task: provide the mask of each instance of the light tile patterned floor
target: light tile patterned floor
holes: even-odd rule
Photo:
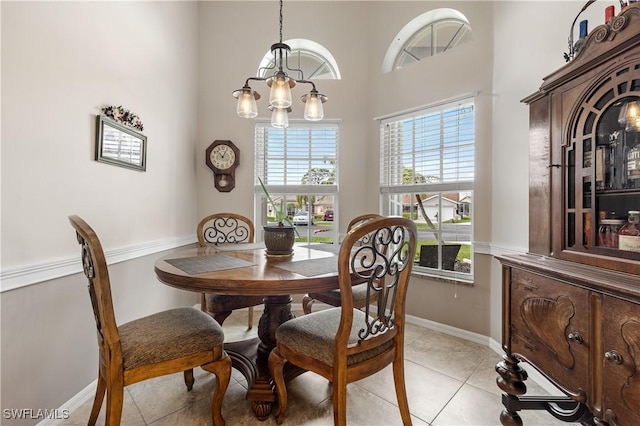
[[[413,325],[408,325],[406,334],[405,377],[413,425],[452,426],[499,425],[499,415],[502,410],[501,392],[495,383],[495,364],[500,361],[500,356],[487,347],[455,337]],[[214,376],[200,369],[194,371],[196,382],[192,391],[187,393],[181,373],[136,383],[126,388],[122,420],[123,425],[181,426],[190,425],[210,425],[210,396],[213,389]],[[377,374],[348,386],[347,419],[349,425],[402,425],[397,406],[391,369],[387,368]],[[288,382],[289,403],[284,425],[328,425],[333,423],[330,385],[325,379],[312,373],[306,373]],[[249,404],[245,399],[246,381],[238,371],[233,370],[231,383],[225,395],[223,414],[228,425],[277,425],[273,416],[262,422],[254,418]],[[250,332],[246,327],[246,311],[237,311],[224,323],[225,339],[231,341],[256,336],[257,323]],[[568,425],[555,419],[545,412],[526,411],[521,413],[525,426],[545,426]],[[88,401],[60,425],[86,425],[92,401]],[[529,379],[528,386],[531,394],[547,394],[544,390]],[[104,424],[105,402],[103,408],[97,424]],[[255,312],[258,319],[261,312]]]

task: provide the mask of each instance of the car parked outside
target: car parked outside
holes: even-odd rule
[[[310,225],[308,224],[314,225],[314,220],[312,215],[310,219],[310,214],[306,211],[299,211],[293,218],[293,224],[296,225]]]
[[[334,214],[333,210],[326,210],[324,213],[324,220],[327,221],[333,221],[334,219]]]

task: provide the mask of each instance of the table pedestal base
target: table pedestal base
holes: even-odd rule
[[[259,322],[258,331],[259,337],[244,341],[225,343],[225,349],[232,361],[232,366],[242,373],[248,382],[247,400],[251,402],[255,416],[260,420],[266,420],[271,414],[275,398],[272,381],[268,368],[268,358],[270,351],[276,346],[275,331],[279,325],[295,317],[291,310],[291,296],[268,296],[264,298],[265,308]],[[290,380],[305,371],[288,363],[285,367],[285,380]]]

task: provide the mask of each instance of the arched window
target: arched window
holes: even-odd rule
[[[323,79],[341,79],[340,72],[337,63],[331,53],[321,45],[310,40],[302,39],[292,39],[284,41],[291,49],[291,53],[288,58],[288,64],[290,68],[302,70],[304,79],[310,80]],[[265,69],[274,67],[274,56],[270,50],[264,57],[260,64],[257,75],[264,78]],[[293,78],[299,79],[303,76],[297,75],[292,75]]]
[[[466,17],[460,12],[454,9],[442,8],[427,12],[413,19],[397,34],[388,49],[383,62],[383,72],[389,72],[420,60],[449,50],[470,39],[471,27]]]

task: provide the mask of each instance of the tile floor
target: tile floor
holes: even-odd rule
[[[405,374],[410,409],[414,425],[450,426],[499,425],[499,415],[502,409],[501,392],[495,383],[495,364],[501,360],[500,356],[487,347],[425,328],[409,324],[406,331]],[[181,426],[188,425],[211,425],[210,396],[213,389],[214,376],[198,368],[194,372],[196,381],[192,392],[186,391],[181,373],[137,383],[126,388],[122,420],[123,425]],[[402,423],[397,407],[391,369],[388,367],[378,374],[348,385],[347,420],[349,425],[398,425]],[[330,384],[320,376],[307,372],[288,383],[289,403],[284,425],[327,425],[333,422]],[[223,412],[227,425],[277,425],[273,416],[261,423],[254,417],[249,404],[245,399],[246,381],[238,371],[232,370],[232,378],[225,396]],[[246,327],[246,313],[240,310],[229,317],[224,326],[226,340],[231,341],[255,336],[257,325],[249,332]],[[543,412],[523,411],[522,416],[525,426],[545,426],[568,425]],[[61,425],[86,425],[92,401],[88,401],[71,414]],[[547,394],[544,390],[534,382],[527,380],[530,394]],[[105,402],[97,424],[104,424]]]

